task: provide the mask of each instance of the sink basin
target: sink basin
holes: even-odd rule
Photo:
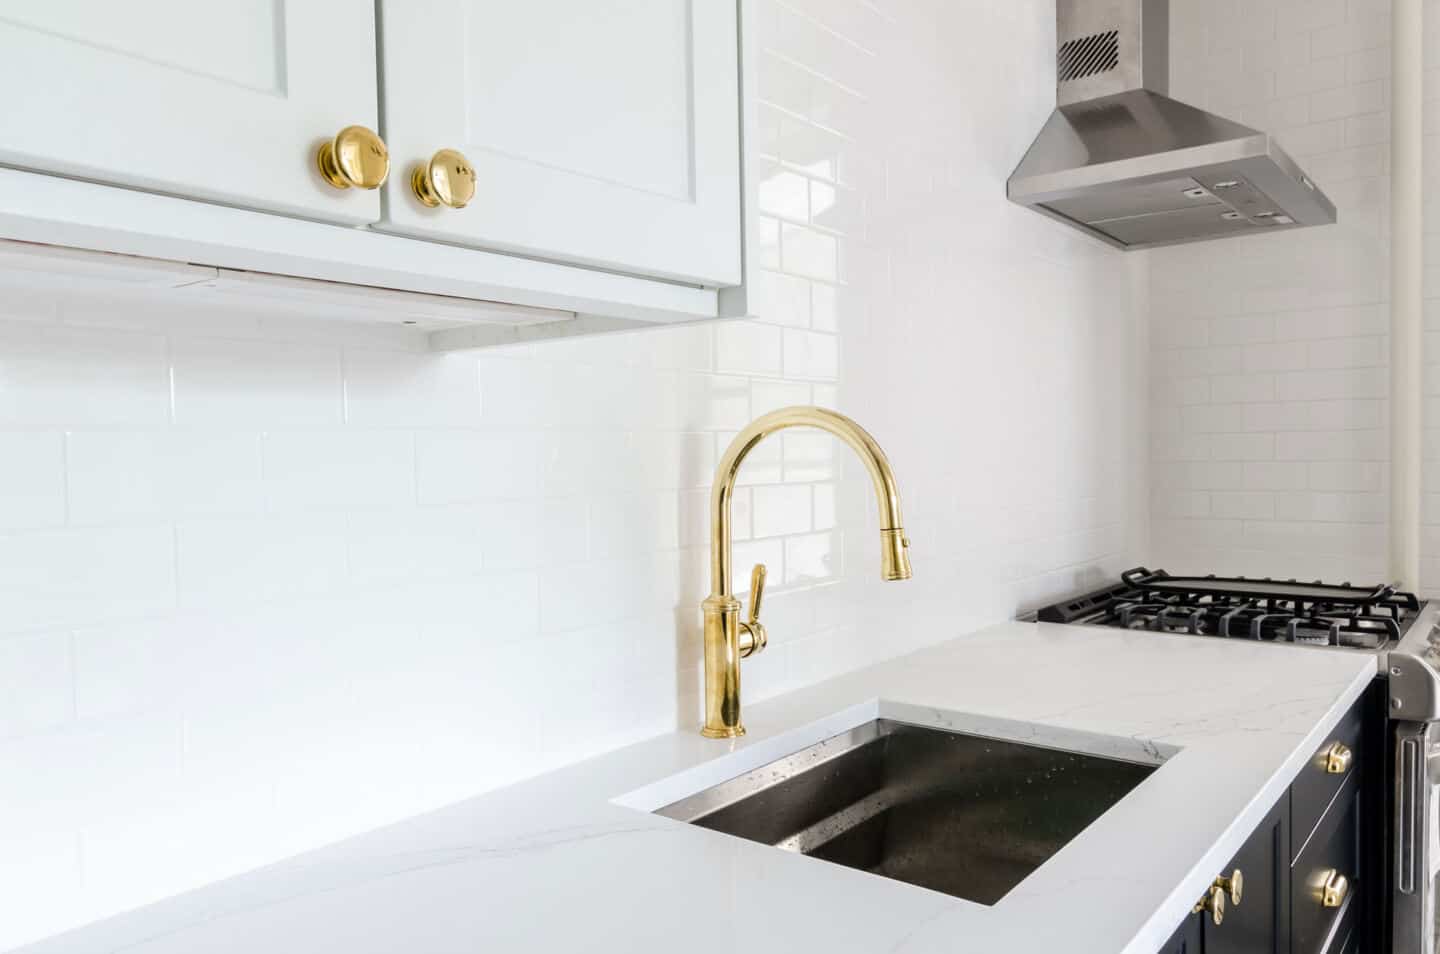
[[[927,727],[881,717],[657,810],[663,816],[984,904],[994,904],[1149,775],[1158,766]]]

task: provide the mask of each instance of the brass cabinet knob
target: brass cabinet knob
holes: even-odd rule
[[[1229,901],[1236,906],[1240,905],[1243,895],[1243,872],[1237,868],[1227,877],[1222,876],[1215,879],[1213,886],[1219,888],[1228,893]]]
[[[319,146],[316,159],[320,174],[326,182],[338,189],[348,189],[352,187],[369,190],[377,189],[385,182],[389,171],[389,155],[385,144],[378,134],[364,126],[346,126],[331,140]]]
[[[756,564],[752,572],[748,619],[738,624],[741,631],[740,646],[740,658],[747,658],[763,650],[768,642],[768,634],[759,619],[767,573],[766,564]]]
[[[1323,908],[1337,908],[1342,905],[1349,891],[1348,879],[1332,868],[1324,873],[1321,885],[1320,898]]]
[[[1353,757],[1353,752],[1349,747],[1338,741],[1331,744],[1324,752],[1325,769],[1328,774],[1345,774],[1350,768]]]
[[[413,192],[422,204],[432,208],[443,205],[455,209],[464,208],[474,196],[476,187],[476,173],[464,155],[457,150],[441,149],[434,154],[428,162],[417,166],[412,173],[411,181]]]
[[[1220,926],[1224,919],[1226,900],[1225,890],[1217,884],[1209,889],[1204,897],[1193,906],[1192,913],[1198,913],[1208,910],[1214,925]]]

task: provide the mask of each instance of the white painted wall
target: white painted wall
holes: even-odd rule
[[[1051,0],[986,3],[943,0],[761,0],[760,133],[750,156],[764,207],[764,304],[754,322],[646,332],[478,354],[426,355],[405,335],[216,309],[181,314],[138,301],[9,296],[0,305],[0,930],[0,950],[90,920],[698,719],[698,602],[705,593],[707,485],[719,450],[751,417],[782,404],[816,402],[852,413],[880,439],[898,468],[913,546],[914,581],[881,585],[869,485],[845,452],[826,437],[795,432],[756,451],[737,502],[736,565],[771,564],[770,650],[745,664],[750,702],[1006,617],[1139,562],[1144,515],[1138,262],[1005,202],[1003,182],[1053,104]]]
[[[1238,573],[1364,581],[1387,578],[1386,523],[1388,512],[1388,152],[1389,0],[1173,0],[1172,95],[1273,133],[1337,203],[1340,224],[1323,228],[1150,252],[1152,537],[1150,553],[1156,563],[1177,572]]]

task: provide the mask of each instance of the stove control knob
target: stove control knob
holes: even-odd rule
[[[1325,771],[1329,774],[1344,775],[1350,768],[1353,757],[1353,752],[1349,747],[1338,741],[1331,744],[1324,752]]]

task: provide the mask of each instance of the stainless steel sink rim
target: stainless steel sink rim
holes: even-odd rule
[[[1156,762],[1106,755],[879,716],[656,810],[658,814],[722,833],[985,904],[994,904],[1160,767]]]

